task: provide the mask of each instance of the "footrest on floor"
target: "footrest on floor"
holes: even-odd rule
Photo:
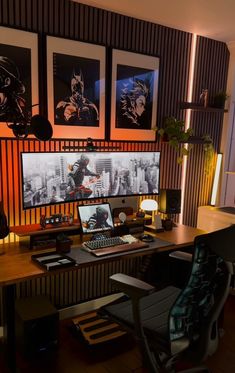
[[[90,345],[95,345],[115,339],[127,334],[127,333],[121,325],[108,319],[103,318],[94,311],[90,313],[83,315],[78,316],[72,320],[75,326],[80,332],[86,341]]]

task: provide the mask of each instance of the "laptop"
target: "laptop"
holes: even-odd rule
[[[91,234],[96,235],[94,234],[108,232],[114,229],[114,224],[111,211],[110,204],[108,203],[101,203],[97,204],[79,205],[77,207],[83,235],[84,234]]]
[[[98,204],[93,204],[77,206],[78,210],[78,214],[80,219],[82,232],[85,234],[92,234],[91,241],[87,241],[83,243],[83,248],[96,256],[100,256],[107,255],[148,247],[148,244],[140,241],[131,235],[127,235],[120,237],[106,237],[107,233],[114,229],[114,224],[112,216],[111,209],[109,203],[100,203]]]

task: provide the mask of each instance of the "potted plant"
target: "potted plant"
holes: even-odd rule
[[[191,148],[191,145],[187,147],[186,148],[184,144],[188,142],[189,139],[193,132],[191,128],[186,129],[185,131],[185,123],[183,120],[179,120],[174,117],[167,117],[164,123],[164,127],[160,129],[157,129],[158,134],[159,134],[163,141],[167,141],[173,148],[180,151],[180,154],[177,160],[178,163],[181,164],[183,160],[183,155],[188,155]]]
[[[227,101],[228,96],[225,91],[220,90],[222,91],[217,92],[214,97],[214,106],[215,108],[219,108],[223,109],[225,105],[226,99]]]
[[[177,164],[182,164],[183,160],[183,156],[188,156],[194,144],[203,144],[203,148],[205,153],[205,158],[204,171],[206,175],[209,175],[212,168],[211,166],[213,161],[214,153],[214,149],[213,142],[210,135],[206,134],[198,137],[193,136],[193,130],[190,128],[185,131],[185,122],[182,120],[178,120],[173,117],[167,117],[164,123],[164,127],[160,129],[156,128],[155,129],[164,142],[168,142],[175,150],[180,151],[180,153],[177,159]],[[187,147],[183,144],[189,143]]]

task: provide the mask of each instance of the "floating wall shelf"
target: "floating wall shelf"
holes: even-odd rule
[[[188,143],[195,144],[202,144],[211,143],[211,141],[207,140],[209,141],[204,140],[202,137],[192,136],[188,139]]]
[[[229,111],[222,108],[210,107],[205,107],[198,103],[188,102],[183,102],[181,103],[180,104],[180,108],[183,109],[190,109],[195,111],[210,112],[218,112],[222,113],[227,112]]]
[[[198,136],[190,136],[188,140],[186,141],[182,141],[181,143],[197,144],[208,144],[212,142],[208,140],[209,141],[204,140],[202,137]]]

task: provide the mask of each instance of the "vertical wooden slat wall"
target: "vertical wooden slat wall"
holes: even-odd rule
[[[39,48],[39,58],[45,62],[45,36],[50,35],[106,45],[109,49],[116,48],[160,57],[159,95],[158,102],[158,126],[162,125],[165,116],[172,115],[183,118],[185,113],[179,110],[179,102],[186,100],[191,42],[191,34],[95,8],[65,0],[53,0],[49,2],[45,0],[14,0],[8,1],[0,0],[0,25],[23,29],[38,33],[40,37]],[[21,197],[20,151],[38,151],[63,150],[64,140],[51,140],[46,144],[40,143],[36,140],[1,139],[1,176],[0,198],[3,198],[5,211],[9,220],[10,225],[27,224],[38,222],[41,213],[51,213],[70,210],[76,215],[75,205],[69,204],[53,207],[32,209],[26,212],[22,210]],[[177,156],[168,145],[159,143],[128,143],[122,142],[118,145],[124,150],[162,150],[162,170],[160,183],[162,188],[180,188],[181,180],[181,169],[176,162]],[[42,62],[40,66],[40,106],[42,112],[46,112],[46,72]],[[75,140],[68,143],[72,145],[79,143]],[[108,119],[106,125],[109,126]]]
[[[216,159],[216,155],[220,150],[220,144],[222,132],[223,116],[227,115],[220,112],[192,112],[190,125],[193,129],[196,136],[203,136],[208,135],[212,138],[215,151],[214,160],[213,159],[211,170],[209,174],[205,174],[205,153],[203,149],[203,145],[194,145],[194,148],[188,160],[185,193],[185,211],[183,223],[194,226],[197,220],[197,207],[210,204],[210,200]],[[226,91],[226,87],[229,58],[229,53],[226,44],[202,37],[197,37],[197,44],[195,64],[195,71],[193,89],[193,102],[198,102],[202,89],[208,89],[209,97],[209,105],[213,106],[213,95],[219,91]]]
[[[39,33],[39,49],[40,69],[39,73],[40,107],[42,113],[47,113],[46,81],[45,36],[49,35],[105,45],[108,51],[114,48],[152,55],[160,58],[159,90],[158,99],[157,126],[162,127],[165,116],[174,116],[181,119],[185,119],[185,111],[180,110],[180,101],[186,101],[187,96],[192,34],[96,8],[66,0],[0,0],[0,25]],[[51,151],[58,150],[63,151],[63,144],[82,145],[84,141],[60,139],[53,139],[46,143],[33,140],[0,139],[0,198],[4,203],[4,207],[10,226],[39,222],[40,214],[71,211],[76,216],[75,204],[67,204],[44,208],[31,209],[26,211],[22,211],[20,155],[21,151]],[[194,101],[197,101],[202,88],[208,88],[211,96],[216,90],[225,89],[229,57],[226,44],[198,36],[194,85]],[[38,294],[43,292],[55,297],[54,303],[64,305],[72,304],[86,298],[86,290],[90,298],[101,295],[97,289],[92,291],[83,288],[83,280],[86,276],[85,271],[81,271],[77,274],[62,274],[59,278],[52,276],[46,280],[34,280],[17,286],[17,296]],[[211,190],[212,176],[206,177],[203,171],[204,156],[201,145],[196,145],[189,159],[186,186],[184,223],[195,226],[197,206],[201,204],[208,204]],[[160,188],[181,188],[181,166],[177,165],[177,154],[169,145],[158,141],[154,143],[117,142],[113,141],[110,145],[119,145],[122,149],[129,150],[144,151],[161,150],[161,169]],[[194,129],[196,134],[209,133],[215,141],[216,152],[220,143],[223,115],[213,113],[192,113],[191,125]],[[101,274],[108,271],[109,267],[88,272],[89,283],[96,283],[95,278],[101,286],[103,294],[109,288]],[[137,263],[131,261],[112,266],[114,271],[118,269],[128,272],[132,272]],[[108,145],[108,142],[95,141],[97,145]],[[63,283],[62,290],[58,291],[58,284]],[[68,293],[66,283],[70,283]],[[107,127],[109,123],[107,114]]]
[[[66,0],[0,0],[0,25],[23,29],[29,31],[36,32],[41,36],[39,46],[40,70],[40,105],[42,114],[47,112],[46,86],[45,55],[45,36],[50,35],[106,45],[109,49],[116,48],[160,57],[159,91],[158,100],[157,126],[161,128],[165,117],[171,115],[181,119],[185,119],[185,111],[180,110],[179,102],[187,100],[187,92],[192,34],[140,20]],[[11,225],[37,222],[41,213],[44,209],[40,209],[23,212],[21,206],[21,184],[20,159],[19,155],[21,151],[48,150],[62,150],[63,140],[52,140],[46,145],[30,140],[19,141],[15,139],[3,139],[0,144],[1,152],[1,158],[0,171],[1,175],[0,188],[0,197],[4,202],[4,207]],[[229,57],[226,45],[220,42],[202,37],[197,37],[197,44],[193,99],[197,102],[202,88],[208,88],[210,97],[220,89],[225,89]],[[193,151],[189,161],[186,189],[184,223],[195,226],[197,205],[203,202],[207,204],[210,198],[211,182],[207,179],[202,171],[204,160],[202,146],[196,146],[197,150]],[[181,167],[176,164],[177,154],[167,144],[153,143],[129,143],[128,145],[123,142],[120,147],[130,150],[162,150],[160,188],[181,188]],[[196,134],[210,134],[214,141],[216,151],[219,150],[222,126],[223,115],[216,113],[192,113],[191,125]],[[68,205],[47,208],[45,212],[62,211],[71,209],[76,213],[74,206]],[[197,182],[195,185],[191,182],[196,178]],[[193,194],[190,186],[194,185]],[[107,116],[107,127],[109,117]]]

